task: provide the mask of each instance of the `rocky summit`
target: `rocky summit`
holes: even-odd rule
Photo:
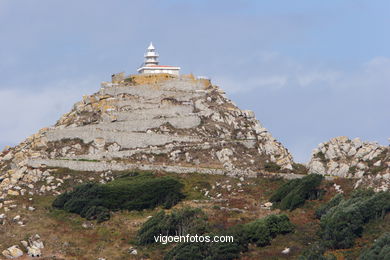
[[[309,172],[325,175],[330,175],[340,177],[357,179],[355,189],[363,184],[367,187],[372,187],[377,191],[386,191],[390,189],[390,147],[382,146],[375,142],[364,142],[357,138],[352,140],[344,136],[333,138],[328,142],[319,144],[318,148],[313,150],[312,157],[309,163]]]
[[[118,171],[134,169],[147,170],[161,170],[169,172],[184,173],[194,172],[212,174],[224,174],[232,176],[254,176],[263,171],[266,164],[272,163],[283,169],[292,170],[292,157],[286,148],[271,135],[259,122],[252,111],[239,109],[232,101],[227,98],[222,90],[206,79],[197,79],[190,75],[176,76],[165,74],[156,75],[136,75],[125,78],[114,74],[112,82],[103,82],[99,91],[92,95],[84,96],[82,101],[76,103],[71,111],[62,116],[54,126],[42,129],[15,147],[5,149],[0,156],[0,191],[3,195],[19,193],[21,189],[26,192],[37,182],[48,176],[51,168],[65,168],[82,171],[100,172],[109,170]]]

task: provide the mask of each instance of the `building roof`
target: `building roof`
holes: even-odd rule
[[[155,48],[152,43],[153,42],[151,42],[148,48],[148,50],[152,50],[153,49],[154,51]]]

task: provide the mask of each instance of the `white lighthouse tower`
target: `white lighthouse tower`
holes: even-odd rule
[[[158,57],[159,57],[158,53],[155,50],[155,48],[151,42],[144,56],[145,59],[144,62],[141,66],[137,71],[141,74],[152,74],[165,73],[175,75],[179,75],[180,67],[173,66],[159,65]]]
[[[145,59],[144,66],[158,65],[158,57],[159,57],[158,53],[156,53],[155,49],[152,43],[152,41],[147,49],[147,53],[144,55]]]

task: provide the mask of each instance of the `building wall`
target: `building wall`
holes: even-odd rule
[[[179,70],[165,69],[145,69],[141,71],[141,74],[145,74],[149,73],[151,74],[166,73],[174,75],[179,75]]]

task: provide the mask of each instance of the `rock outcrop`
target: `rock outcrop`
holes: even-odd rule
[[[32,257],[40,257],[42,254],[41,249],[45,248],[44,247],[44,245],[39,235],[37,234],[35,234],[28,239],[28,241],[21,241],[21,243],[25,248],[27,250],[27,254]]]
[[[355,187],[362,185],[373,187],[377,190],[388,190],[390,187],[390,147],[382,146],[374,142],[364,142],[357,138],[351,140],[343,136],[331,139],[329,142],[319,144],[318,148],[313,150],[312,157],[309,163],[309,172],[325,175],[329,175],[341,177],[354,178],[358,179],[355,185]]]
[[[18,247],[20,246],[15,245],[13,246],[12,246],[7,249],[2,251],[2,255],[6,257],[8,259],[13,259],[18,258],[22,256],[23,256],[23,251]]]
[[[275,163],[283,169],[292,169],[292,156],[256,119],[253,111],[241,110],[225,96],[223,91],[208,80],[202,79],[195,79],[191,76],[172,77],[168,75],[161,74],[152,76],[131,76],[123,81],[112,83],[104,82],[98,92],[89,96],[84,96],[83,100],[75,104],[72,110],[61,117],[53,127],[44,128],[15,147],[5,149],[0,155],[0,191],[3,195],[18,196],[37,188],[33,184],[44,180],[47,184],[40,187],[41,192],[52,191],[62,183],[51,175],[51,168],[62,167],[77,170],[96,171],[123,170],[132,169],[163,170],[175,172],[199,172],[203,173],[254,176],[263,170],[266,163]]]

